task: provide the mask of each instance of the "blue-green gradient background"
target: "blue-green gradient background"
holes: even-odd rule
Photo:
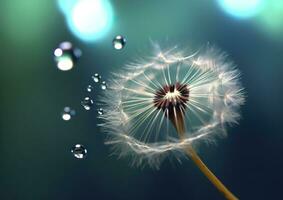
[[[242,71],[242,81],[247,93],[247,103],[242,108],[242,118],[239,125],[229,128],[229,136],[225,139],[219,140],[217,145],[213,146],[204,145],[199,149],[200,155],[213,172],[241,199],[282,199],[283,170],[282,102],[283,92],[283,36],[268,33],[259,29],[256,20],[238,20],[228,16],[221,10],[215,1],[207,0],[174,0],[111,1],[114,12],[114,22],[111,30],[103,39],[94,43],[85,43],[79,40],[68,31],[64,17],[58,10],[56,1],[48,0],[29,0],[25,1],[1,0],[0,5],[0,148],[1,155],[0,168],[0,200],[71,200],[75,199],[124,200],[183,200],[223,199],[220,194],[199,171],[190,160],[184,160],[182,165],[165,161],[159,171],[148,168],[143,169],[131,167],[128,160],[109,156],[109,148],[103,144],[104,136],[97,127],[96,111],[85,112],[79,103],[86,93],[85,88],[91,81],[91,75],[98,72],[106,79],[110,72],[117,70],[130,61],[148,54],[151,49],[150,40],[157,41],[164,49],[178,44],[182,48],[190,47],[195,49],[209,42],[226,51]],[[61,41],[69,40],[82,49],[83,55],[74,69],[66,73],[57,69],[53,60],[53,51]],[[87,159],[81,160],[74,159],[69,149],[76,143],[83,143],[88,149]],[[121,51],[115,51],[112,47],[112,38],[118,34],[124,34],[127,39],[127,46]],[[59,116],[64,106],[70,106],[77,110],[77,114],[70,122],[64,122]],[[95,101],[97,94],[96,90],[93,95]]]

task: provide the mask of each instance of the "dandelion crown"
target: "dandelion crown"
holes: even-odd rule
[[[239,116],[239,106],[244,103],[243,89],[239,81],[239,72],[225,54],[210,46],[206,47],[191,55],[183,55],[174,48],[133,64],[129,64],[123,71],[115,74],[101,100],[104,107],[104,114],[99,116],[103,121],[100,125],[109,136],[106,144],[112,144],[114,149],[120,156],[129,155],[133,156],[133,163],[140,165],[146,162],[152,166],[159,167],[161,161],[168,155],[173,155],[178,159],[185,155],[189,156],[214,185],[224,194],[227,199],[236,199],[202,162],[194,150],[193,145],[201,141],[212,141],[216,135],[225,135],[226,124],[237,123]]]

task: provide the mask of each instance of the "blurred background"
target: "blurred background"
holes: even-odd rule
[[[215,174],[241,199],[282,199],[283,171],[283,137],[282,133],[283,67],[283,2],[279,0],[177,0],[173,1],[165,0],[122,1],[112,0],[31,0],[25,1],[1,0],[0,7],[0,57],[0,151],[2,156],[0,163],[0,199],[4,200],[111,199],[123,200],[134,199],[139,200],[168,199],[223,199],[221,195],[199,171],[190,160],[184,160],[181,165],[176,162],[165,161],[158,171],[146,167],[142,169],[129,166],[129,160],[109,155],[109,148],[103,144],[105,136],[97,127],[97,114],[96,107],[87,111],[80,105],[83,97],[90,96],[95,102],[101,86],[94,83],[91,77],[97,72],[105,81],[110,74],[131,61],[147,55],[152,50],[151,41],[157,42],[163,48],[169,48],[175,45],[185,48],[196,49],[209,42],[226,51],[242,72],[242,81],[247,93],[247,103],[242,108],[242,118],[239,125],[230,128],[228,137],[219,141],[215,146],[202,145],[199,150],[200,156]],[[62,56],[60,50],[54,56],[54,51],[64,41],[68,41],[83,52],[81,56],[71,55],[77,58],[58,67],[58,57]],[[70,149],[76,144],[83,144],[87,151],[86,159],[76,159]],[[77,112],[69,120],[62,120],[62,111],[67,105]],[[112,39],[121,34],[126,41],[120,50],[116,49]],[[86,89],[89,84],[93,85],[93,90],[90,94]]]

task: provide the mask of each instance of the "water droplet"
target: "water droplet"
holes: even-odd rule
[[[72,117],[73,116],[75,115],[75,110],[73,110],[69,107],[65,107],[61,115],[61,116],[64,121],[69,121]]]
[[[98,109],[97,110],[97,111],[99,115],[103,115],[103,110],[104,109],[100,108]]]
[[[126,40],[123,36],[119,35],[115,37],[112,42],[114,47],[114,48],[118,50],[123,49],[126,44]]]
[[[88,93],[89,92],[92,92],[93,91],[93,87],[90,85],[88,85],[86,89]]]
[[[93,105],[93,100],[88,97],[85,97],[81,103],[81,104],[84,108],[86,110],[90,110]]]
[[[95,73],[92,77],[93,81],[96,83],[97,83],[101,80],[101,76],[97,73]]]
[[[59,47],[54,50],[55,61],[59,70],[66,71],[71,70],[74,66],[74,65],[81,56],[82,54],[81,50],[73,47],[72,43],[68,42],[62,42],[59,46]]]
[[[76,144],[73,148],[72,146],[71,152],[74,156],[75,157],[79,159],[81,159],[85,158],[87,154],[87,150],[84,146],[80,144]]]
[[[104,90],[108,89],[107,88],[106,82],[104,81],[102,81],[101,85],[101,89]]]

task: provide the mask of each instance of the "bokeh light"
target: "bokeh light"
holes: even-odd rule
[[[266,2],[264,8],[260,14],[257,19],[258,25],[268,34],[274,38],[278,38],[282,39],[283,29],[283,1],[281,0],[269,0],[267,1]]]
[[[44,45],[48,41],[43,39],[42,35],[52,33],[51,28],[54,23],[51,18],[56,12],[50,5],[49,1],[41,1],[40,4],[38,0],[21,1],[10,0],[6,1],[1,1],[1,13],[0,11],[2,25],[1,28],[1,36],[10,40],[9,42],[17,45],[18,44],[30,45],[30,41],[34,42],[38,45]],[[30,48],[26,48],[26,50],[30,50]],[[3,45],[3,43],[0,44]]]
[[[256,15],[260,12],[263,7],[263,0],[218,0],[219,6],[228,14],[232,16],[240,19],[244,19],[252,17]]]
[[[107,0],[80,0],[75,3],[64,1],[67,4],[63,4],[63,0],[61,0],[61,3],[59,3],[59,6],[65,15],[69,29],[73,34],[82,40],[87,42],[91,42],[101,38],[108,32],[112,24],[113,18],[113,11],[110,2]]]
[[[59,9],[62,13],[66,15],[71,11],[78,1],[79,0],[57,0],[57,2]]]

